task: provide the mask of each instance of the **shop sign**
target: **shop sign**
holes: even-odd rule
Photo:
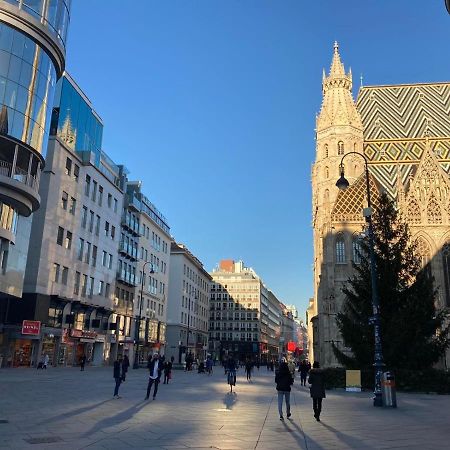
[[[40,333],[41,323],[40,321],[24,320],[23,319],[22,330],[22,334],[27,335],[39,335]]]
[[[70,336],[73,337],[77,338],[94,339],[97,337],[97,333],[92,331],[81,330],[77,329],[71,329],[70,332]]]
[[[105,336],[103,335],[98,335],[95,340],[98,342],[105,342]]]

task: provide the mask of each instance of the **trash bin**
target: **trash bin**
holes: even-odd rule
[[[388,371],[383,373],[382,378],[381,384],[382,394],[382,402],[384,407],[390,407],[397,408],[396,396],[395,377],[393,373]]]

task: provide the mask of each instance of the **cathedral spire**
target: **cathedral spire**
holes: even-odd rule
[[[337,41],[335,41],[334,45],[334,49],[332,61],[330,71],[330,77],[334,76],[345,76],[345,71],[343,63],[341,61],[339,51],[339,46]]]

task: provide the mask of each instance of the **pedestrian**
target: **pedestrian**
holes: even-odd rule
[[[44,358],[43,359],[43,369],[47,369],[48,364],[49,362],[49,358],[48,354],[45,354]]]
[[[80,370],[83,371],[85,370],[86,356],[83,354],[80,358]]]
[[[115,386],[113,398],[117,399],[122,398],[118,395],[119,391],[119,388],[122,381],[122,376],[121,369],[123,366],[122,359],[123,358],[119,355],[117,359],[114,363],[113,372],[113,376],[115,380]]]
[[[259,358],[256,363],[257,370],[259,371],[260,367],[260,363]]]
[[[313,406],[314,416],[318,422],[320,420],[320,416],[322,408],[322,400],[326,397],[325,392],[325,388],[324,375],[323,371],[320,367],[320,363],[316,361],[313,363],[313,367],[310,372],[308,381],[310,385],[310,395],[313,400]]]
[[[301,386],[306,386],[307,374],[308,376],[309,369],[308,365],[305,359],[300,364],[299,369],[301,381]]]
[[[158,390],[158,387],[160,380],[162,370],[162,366],[159,360],[159,353],[154,353],[152,360],[148,363],[149,375],[149,379],[147,389],[147,394],[144,400],[148,400],[149,398],[152,385],[154,385],[153,398],[154,401]]]
[[[127,372],[130,365],[129,359],[127,355],[124,355],[122,362],[122,379],[123,383],[125,381]]]
[[[249,360],[248,359],[245,365],[245,369],[248,381],[251,380],[251,374],[253,366],[252,362]]]
[[[171,379],[171,375],[173,364],[172,366],[172,361],[168,361],[164,363],[164,380],[163,384],[168,384],[170,379]]]
[[[211,357],[212,356],[208,356],[206,362],[206,370],[209,376],[210,375],[212,374],[213,366],[213,361]]]
[[[278,392],[278,408],[280,420],[284,420],[282,407],[283,405],[283,396],[285,398],[287,418],[291,418],[290,403],[290,398],[291,386],[294,381],[285,358],[283,358],[275,377],[276,389]]]

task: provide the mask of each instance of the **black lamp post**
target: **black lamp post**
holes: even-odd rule
[[[363,211],[368,225],[370,262],[371,270],[372,303],[373,315],[370,321],[374,326],[374,337],[375,341],[374,356],[375,382],[373,406],[382,406],[381,381],[384,365],[382,351],[380,312],[380,307],[377,288],[377,276],[374,246],[374,236],[372,218],[372,212],[370,192],[370,185],[368,165],[368,161],[364,154],[357,152],[350,152],[342,157],[340,164],[340,177],[336,183],[336,185],[339,189],[344,190],[349,187],[349,182],[344,176],[344,168],[343,161],[348,155],[355,154],[361,156],[365,162],[365,171],[367,195],[368,208]]]
[[[139,357],[138,353],[139,347],[140,335],[141,317],[143,301],[143,294],[145,275],[145,269],[146,265],[150,263],[150,261],[146,261],[143,266],[141,280],[141,292],[139,310],[139,314],[136,319],[135,330],[135,354],[134,358],[133,369],[139,369]],[[150,274],[154,274],[153,266],[151,266]]]

